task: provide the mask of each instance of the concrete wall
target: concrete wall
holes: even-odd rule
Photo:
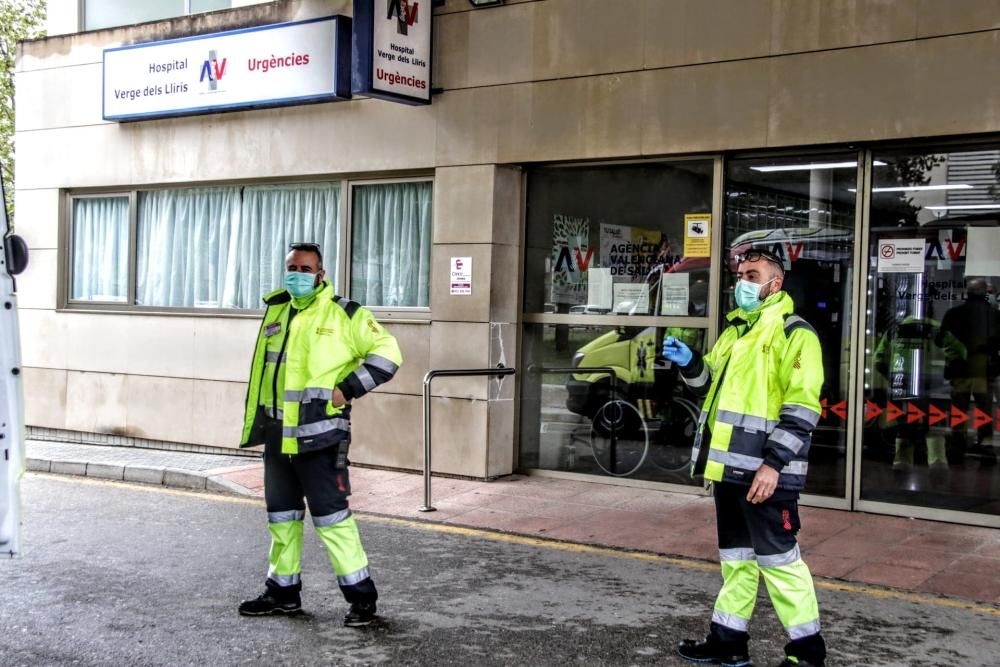
[[[262,3],[237,10],[132,27],[53,37],[21,46],[17,69],[17,227],[32,249],[32,264],[19,281],[28,424],[223,446],[235,445],[255,324],[251,319],[58,312],[59,228],[65,192],[72,189],[300,176],[372,175],[422,169],[435,174],[431,323],[388,325],[402,342],[406,363],[398,379],[357,405],[355,460],[412,469],[420,465],[420,378],[428,368],[517,362],[521,185],[517,166],[526,162],[643,156],[1000,132],[1000,57],[1000,0],[622,0],[509,0],[498,8],[472,10],[467,0],[449,0],[435,10],[436,52],[434,85],[446,89],[429,107],[417,108],[370,100],[122,124],[101,120],[101,50],[110,46],[351,11],[349,0]],[[513,467],[515,416],[511,381],[444,380],[435,386],[436,470],[479,477],[508,473]],[[450,256],[473,256],[476,292],[469,298],[446,293]],[[56,0],[52,12],[66,11],[76,1]],[[69,24],[53,15],[51,26]]]

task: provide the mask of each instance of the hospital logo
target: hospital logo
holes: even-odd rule
[[[203,63],[200,75],[199,82],[204,82],[207,78],[209,90],[213,91],[217,90],[219,80],[222,79],[225,73],[227,59],[225,57],[220,61],[217,57],[215,49],[209,51],[208,58]]]
[[[409,0],[386,0],[387,4],[387,20],[392,19],[394,15],[397,19],[397,33],[403,35],[407,35],[409,26],[413,26],[418,20],[418,11],[419,3],[413,1],[412,8]]]

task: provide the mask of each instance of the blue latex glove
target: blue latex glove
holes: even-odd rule
[[[687,366],[693,360],[693,353],[689,347],[684,343],[672,336],[667,336],[664,341],[662,351],[665,358],[681,367]]]

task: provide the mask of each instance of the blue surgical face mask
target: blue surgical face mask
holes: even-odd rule
[[[736,284],[734,295],[737,305],[745,311],[750,312],[757,309],[762,305],[763,301],[760,297],[760,293],[764,287],[776,279],[773,279],[762,284],[755,283],[741,279]]]
[[[292,296],[296,298],[303,298],[309,296],[316,288],[316,274],[303,272],[287,271],[284,280],[285,287]]]

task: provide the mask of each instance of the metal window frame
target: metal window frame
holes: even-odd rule
[[[789,159],[844,155],[854,155],[857,162],[854,225],[854,238],[858,240],[864,229],[867,212],[863,205],[867,194],[864,178],[871,174],[864,162],[865,152],[855,146],[812,146],[786,149],[741,151],[726,155],[726,161],[762,159]],[[853,509],[853,488],[855,477],[855,450],[860,446],[855,441],[857,435],[852,423],[845,422],[844,482],[839,496],[802,493],[800,500],[801,505],[849,511]],[[858,376],[855,357],[858,349],[855,337],[858,331],[865,327],[858,325],[857,314],[858,306],[858,290],[863,288],[860,276],[853,275],[854,283],[851,287],[852,302],[851,308],[841,315],[852,318],[851,349],[848,358],[848,380],[847,384],[848,404],[853,406]],[[861,244],[856,242],[851,259],[853,269],[857,266]],[[716,254],[721,255],[721,247]],[[721,288],[718,292],[721,299]]]
[[[722,263],[717,261],[716,253],[721,241],[715,238],[716,232],[721,230],[719,218],[722,207],[722,196],[718,191],[723,167],[721,154],[713,153],[631,159],[594,160],[579,162],[560,162],[534,164],[523,171],[522,190],[521,270],[523,276],[527,221],[527,170],[532,169],[563,169],[649,165],[697,161],[712,162],[712,203],[710,211],[712,216],[712,258],[710,258],[707,312],[712,313],[713,295],[719,290],[713,290],[713,285],[718,276],[717,272]],[[705,316],[621,315],[582,315],[563,313],[526,313],[523,309],[523,285],[519,298],[519,308],[522,323],[543,324],[574,324],[594,326],[637,326],[682,327],[705,329],[707,345],[714,343],[712,318],[710,314]]]
[[[985,145],[1000,146],[1000,142],[995,138],[975,141],[964,138],[942,141],[912,142],[894,142],[864,149],[865,182],[858,192],[864,196],[863,229],[856,247],[856,260],[859,287],[856,308],[856,331],[851,343],[858,362],[852,366],[854,395],[850,400],[853,406],[864,396],[864,371],[868,300],[866,287],[876,274],[872,272],[869,260],[869,247],[871,232],[871,190],[873,183],[873,162],[878,151],[928,154],[938,152],[961,152],[974,150]],[[996,528],[1000,528],[1000,516],[966,511],[863,499],[861,495],[863,462],[864,410],[857,409],[853,418],[854,452],[850,509],[894,516]]]
[[[77,32],[83,32],[87,30],[86,23],[86,7],[89,0],[76,0],[77,16]],[[184,0],[184,8],[183,12],[180,16],[192,16],[192,0]],[[117,25],[115,26],[109,26],[108,29],[122,27]],[[168,20],[171,18],[180,18],[178,17],[168,17],[160,20]],[[224,9],[219,10],[208,10],[211,11],[227,11]],[[231,3],[229,9],[233,8]],[[129,24],[120,24],[123,26]]]
[[[847,473],[850,504],[848,509],[857,510],[860,497],[865,413],[863,408],[859,409],[859,401],[864,395],[864,371],[868,300],[867,295],[870,273],[867,259],[870,233],[870,213],[872,176],[872,150],[862,150],[859,160],[859,179],[856,195],[860,199],[861,227],[855,235],[856,244],[853,261],[856,275],[853,294],[851,350],[849,395],[848,399],[850,436],[848,444],[849,463]]]
[[[722,240],[722,228],[724,159],[722,154],[714,153],[625,160],[605,160],[534,165],[533,168],[576,168],[658,164],[689,161],[712,161],[711,227],[710,236],[712,257],[710,259],[707,316],[678,316],[580,315],[564,313],[525,313],[523,287],[518,296],[518,310],[521,320],[518,329],[518,351],[521,367],[525,367],[523,337],[526,324],[554,325],[561,324],[609,327],[624,326],[686,327],[705,330],[706,346],[710,347],[718,339],[720,318],[712,316],[713,308],[718,308],[722,263],[720,256]],[[517,400],[515,438],[517,442],[514,454],[515,470],[524,474],[637,488],[647,488],[699,496],[710,496],[710,490],[702,485],[688,485],[669,482],[615,477],[569,471],[520,467],[520,427],[521,423],[519,382],[515,383],[515,396]],[[525,242],[527,231],[527,203],[528,175],[526,170],[522,172],[520,246],[521,250],[519,264],[522,277],[525,269]]]
[[[345,179],[347,190],[347,205],[344,229],[345,235],[343,254],[345,258],[343,269],[343,285],[342,294],[352,299],[350,286],[353,258],[352,248],[354,225],[353,212],[354,187],[400,183],[430,183],[432,192],[431,247],[431,269],[428,278],[428,304],[433,294],[434,281],[433,260],[433,232],[435,220],[433,205],[433,191],[434,175],[380,178]],[[379,320],[418,323],[430,322],[432,317],[430,306],[424,307],[390,307],[365,305]]]
[[[57,295],[57,309],[63,309],[67,305],[79,305],[85,309],[93,306],[119,308],[134,302],[134,287],[133,270],[135,249],[132,240],[134,236],[134,192],[127,190],[118,190],[101,193],[81,194],[66,194],[62,199],[60,218],[66,220],[57,237],[58,248],[57,257],[58,284]],[[105,199],[118,198],[128,200],[128,250],[126,272],[126,302],[116,301],[77,300],[71,299],[73,278],[72,271],[72,262],[74,250],[73,227],[73,202],[78,199]]]
[[[233,179],[205,182],[201,181],[139,185],[125,189],[113,186],[69,189],[63,191],[60,200],[58,243],[57,312],[120,314],[251,319],[260,318],[263,308],[245,309],[145,306],[135,304],[137,271],[138,194],[145,191],[170,190],[204,187],[279,185],[302,183],[337,183],[341,186],[336,281],[340,292],[346,296],[349,290],[351,189],[356,184],[368,185],[381,183],[434,181],[434,175],[426,170],[397,172],[384,177],[368,174],[351,175],[337,174],[303,175],[279,179],[269,178]],[[128,287],[127,302],[71,300],[72,226],[72,203],[74,199],[113,197],[129,197],[129,228]],[[429,323],[431,316],[430,308],[387,308],[375,307],[370,309],[377,319],[409,323]]]

